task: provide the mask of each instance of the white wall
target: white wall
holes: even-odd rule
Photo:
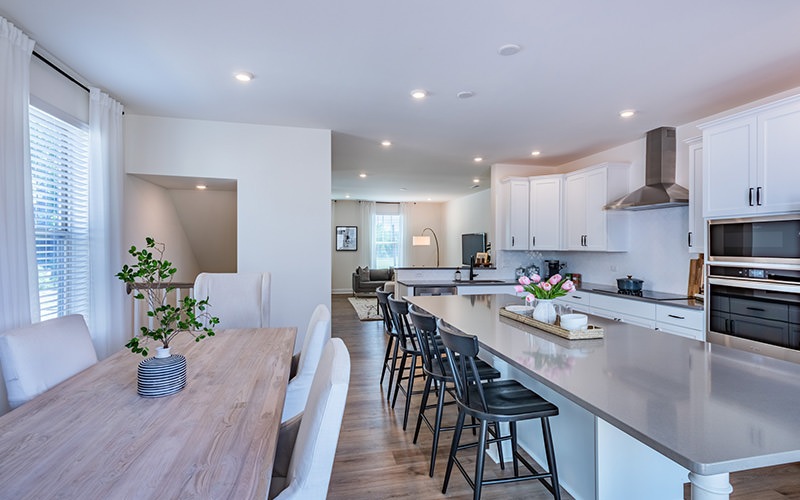
[[[404,267],[436,267],[436,246],[431,231],[425,231],[424,236],[430,237],[431,246],[411,246],[412,236],[420,236],[425,228],[430,228],[437,236],[439,247],[439,263],[440,267],[455,265],[455,262],[448,261],[446,258],[448,246],[448,241],[444,236],[446,232],[446,226],[443,214],[443,203],[430,203],[418,202],[408,204],[407,212],[409,221],[405,224],[406,237],[409,244],[407,248],[407,258]]]
[[[358,266],[369,266],[369,246],[364,237],[365,233],[362,227],[360,203],[356,201],[337,200],[331,202],[332,208],[332,222],[328,232],[330,236],[329,246],[332,257],[332,293],[352,293],[352,274]],[[357,251],[335,251],[335,226],[358,226]]]
[[[169,189],[169,192],[179,219],[188,239],[196,259],[200,272],[213,272],[217,273],[236,272],[237,238],[237,192],[224,190]]]
[[[453,200],[444,204],[445,235],[447,252],[442,258],[442,262],[450,266],[456,266],[461,265],[461,233],[487,233],[487,241],[495,247],[495,236],[491,200],[491,190],[484,190],[476,193]],[[491,250],[492,259],[496,253],[495,249]]]
[[[228,178],[238,180],[238,221],[237,252],[238,272],[270,271],[272,275],[272,326],[299,326],[296,347],[301,346],[309,316],[318,303],[330,306],[331,276],[330,231],[331,139],[329,130],[295,128],[156,117],[126,114],[125,161],[127,173]]]
[[[124,194],[125,200],[123,218],[123,244],[126,249],[133,245],[139,248],[145,247],[145,237],[152,237],[166,246],[165,255],[175,266],[178,270],[174,278],[175,282],[193,282],[200,269],[192,249],[176,211],[169,190],[131,175],[125,177]],[[126,254],[125,263],[132,263],[134,258]]]

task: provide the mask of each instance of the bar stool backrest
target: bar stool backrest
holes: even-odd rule
[[[386,333],[391,333],[393,328],[393,322],[392,315],[389,310],[388,298],[393,292],[387,292],[383,291],[382,287],[376,288],[376,293],[379,307],[381,311],[383,318],[384,326]]]
[[[444,355],[446,353],[440,347],[436,340],[437,333],[436,318],[432,316],[420,313],[417,309],[411,308],[409,314],[416,333],[421,350],[425,369],[429,373],[434,373],[437,369],[442,376],[447,374],[445,367],[446,359]]]
[[[482,385],[479,381],[481,380],[476,363],[476,358],[479,351],[479,344],[476,336],[464,334],[440,319],[438,323],[439,334],[446,349],[448,361],[453,373],[457,401],[461,405],[474,410],[484,412],[488,410]]]
[[[412,330],[411,326],[408,319],[408,303],[404,300],[396,300],[393,294],[388,297],[389,306],[400,343],[400,347],[404,350],[409,351],[419,351],[419,349],[416,337]]]

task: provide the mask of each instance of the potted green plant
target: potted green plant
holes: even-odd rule
[[[180,355],[171,355],[169,351],[171,340],[179,333],[186,332],[194,336],[196,342],[215,335],[214,328],[220,321],[206,310],[210,306],[208,297],[199,300],[187,295],[173,304],[168,301],[169,293],[174,290],[171,282],[178,269],[170,261],[164,258],[165,244],[147,236],[145,247],[140,249],[133,245],[127,252],[137,260],[131,265],[125,264],[116,276],[132,289],[135,299],[147,302],[147,317],[153,318],[153,327],[141,326],[138,336],[134,336],[125,346],[133,352],[146,357],[149,352],[147,343],[154,340],[161,343],[154,358],[143,361],[139,366],[139,393],[144,396],[160,396],[177,392],[185,386],[185,358]],[[171,377],[170,381],[163,379],[167,376]]]

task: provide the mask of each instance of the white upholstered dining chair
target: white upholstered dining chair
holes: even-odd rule
[[[326,344],[331,337],[330,333],[331,323],[331,314],[326,305],[320,304],[314,310],[309,322],[299,358],[296,375],[289,381],[281,421],[284,422],[300,413],[304,410],[313,379],[323,350]]]
[[[0,362],[11,408],[15,408],[63,381],[94,364],[98,361],[88,328],[83,316],[75,314],[44,321],[4,332],[0,336]]]
[[[313,380],[304,412],[281,426],[275,463],[268,498],[280,500],[298,500],[326,498],[343,416],[349,384],[350,372],[350,356],[341,338],[332,338],[325,346]]]
[[[219,328],[262,328],[270,326],[270,296],[271,276],[269,272],[251,273],[200,273],[196,278],[194,284],[194,297],[199,300],[208,298],[210,305],[207,311],[212,315],[220,318]]]

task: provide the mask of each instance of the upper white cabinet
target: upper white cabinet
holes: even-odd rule
[[[565,175],[564,205],[565,219],[566,249],[571,250],[596,251],[626,251],[628,246],[628,222],[627,213],[619,211],[607,211],[603,208],[610,202],[628,193],[628,164],[606,163]]]
[[[563,176],[559,175],[546,176],[531,177],[529,183],[530,208],[529,219],[529,250],[561,250],[562,208],[562,186]]]
[[[509,178],[502,181],[506,185],[505,224],[502,241],[504,250],[528,250],[529,246],[529,182],[528,178]]]
[[[701,125],[703,132],[703,157],[704,217],[723,217],[778,213],[782,212],[800,210],[800,197],[797,190],[800,179],[800,95]]]
[[[689,151],[689,187],[688,226],[687,243],[689,252],[694,253],[705,253],[705,243],[706,235],[703,211],[703,149],[701,136],[686,141]]]

